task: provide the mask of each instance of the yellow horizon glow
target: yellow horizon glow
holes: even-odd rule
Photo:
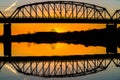
[[[32,35],[32,33],[41,32],[53,32],[54,31],[59,33],[66,32],[80,31],[82,30],[86,31],[84,30],[98,29],[105,28],[105,24],[78,24],[68,23],[70,24],[64,23],[65,24],[61,23],[63,24],[59,23],[39,23],[35,24],[37,23],[34,23],[30,24],[12,24],[11,29],[12,27],[12,35],[25,34],[31,33]]]

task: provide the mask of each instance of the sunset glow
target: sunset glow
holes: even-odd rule
[[[99,47],[88,46],[90,47],[86,47],[83,45],[81,45],[77,44],[79,45],[70,44],[62,43],[46,44],[42,43],[44,44],[27,43],[26,42],[24,43],[13,43],[12,46],[12,50],[13,56],[30,56],[28,55],[33,56],[60,56],[75,55],[85,55],[90,54],[88,55],[93,54],[104,54],[106,53],[106,49],[103,47],[97,46]]]
[[[34,44],[34,46],[30,43],[12,43],[13,54],[15,55],[19,55],[19,53],[22,53],[22,55],[29,55],[27,54],[34,55],[40,55],[37,53],[45,53],[45,56],[56,55],[68,55],[68,54],[72,55],[82,53],[87,53],[87,51],[93,53],[97,51],[95,50],[99,50],[98,52],[100,53],[105,52],[105,48],[97,47],[95,48],[91,47],[87,48],[91,50],[87,50],[86,47],[79,45],[69,45],[69,46],[65,44],[61,43],[49,44],[51,45],[46,44],[42,44],[38,45]],[[83,31],[95,29],[99,29],[106,28],[106,24],[94,24],[72,23],[12,23],[11,25],[12,35],[27,34],[33,34],[39,32],[54,32],[61,33],[66,32]],[[25,0],[23,4],[23,0],[17,1],[19,0],[11,0],[7,2],[6,0],[5,1],[1,1],[1,6],[3,3],[4,7],[1,7],[1,11],[7,16],[10,16],[14,11],[17,7],[27,4],[38,2],[42,2],[42,0],[37,0],[31,1]],[[109,11],[111,15],[115,12],[115,10],[119,9],[120,2],[118,1],[111,1],[113,0],[105,1],[104,0],[100,1],[92,0],[94,1],[84,0],[79,1],[82,2],[88,3],[92,4],[95,4],[104,7]],[[3,35],[3,24],[0,24],[0,35]],[[47,47],[43,49],[43,52],[38,52],[44,47],[40,47],[42,46],[40,45],[45,46]],[[52,48],[50,47],[55,48],[56,52],[52,54],[52,51],[55,51],[50,49]],[[29,50],[30,50],[33,49],[31,52],[37,51],[34,53],[30,53]],[[65,52],[61,54],[60,51],[64,51]],[[50,14],[53,16],[52,11]],[[64,48],[65,45],[68,48]],[[74,52],[72,52],[68,50],[72,50]],[[19,51],[24,51],[23,53]],[[72,1],[76,1],[78,0],[74,0]],[[58,11],[57,13],[60,15]],[[74,48],[76,49],[78,50],[74,50]],[[35,13],[32,14],[35,15]],[[44,51],[48,51],[46,52],[44,52]],[[44,55],[42,54],[41,54],[42,56]],[[109,5],[104,5],[107,4]],[[115,4],[117,5],[112,5]],[[65,12],[64,10],[63,13]],[[51,54],[48,53],[50,52]],[[58,52],[60,53],[55,53]],[[38,48],[39,46],[39,50]],[[80,52],[79,50],[80,48]],[[112,3],[114,4],[111,4]]]
[[[12,24],[12,35],[23,34],[31,33],[42,32],[52,32],[50,31],[54,32],[53,31],[62,33],[60,32],[67,32],[80,31],[84,30],[85,32],[85,30],[98,29],[105,28],[105,25],[103,24],[91,24],[93,25],[89,24],[66,24],[68,23],[64,24],[58,23],[59,24],[55,23],[49,23],[43,24],[44,23],[40,24]]]

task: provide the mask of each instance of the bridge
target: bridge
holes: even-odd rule
[[[120,23],[119,19],[120,13],[119,15],[119,10],[118,10],[114,13],[115,14],[111,16],[109,12],[108,12],[106,8],[96,5],[87,3],[71,1],[47,1],[45,2],[41,2],[29,4],[18,7],[12,14],[10,17],[6,17],[0,12],[1,13],[3,17],[0,18],[0,23],[52,23],[50,22],[55,23],[106,23],[104,24],[109,23]]]
[[[119,24],[120,22],[120,10],[116,10],[116,11],[111,17],[111,15],[107,10],[106,8],[96,5],[87,3],[71,1],[47,1],[45,2],[41,2],[29,4],[23,5],[17,8],[16,9],[12,14],[11,16],[7,17],[6,18],[2,12],[0,12],[0,23],[4,23],[4,32],[3,36],[4,44],[4,55],[11,56],[11,37],[11,24],[14,23],[92,23],[107,24],[106,27],[109,28],[108,30],[113,30],[108,32],[116,32],[117,30],[117,24]],[[112,27],[112,29],[110,28]]]
[[[99,55],[95,54],[97,55],[85,55],[77,56],[79,55],[73,56],[59,56],[43,57],[29,57],[31,56],[27,57],[0,57],[0,69],[7,63],[11,64],[15,69],[16,70],[20,73],[27,75],[42,77],[48,78],[53,77],[51,78],[58,77],[72,77],[83,76],[97,73],[103,71],[105,71],[111,63],[115,64],[116,67],[120,67],[120,54],[115,55],[113,54],[105,55],[107,54],[97,54]]]

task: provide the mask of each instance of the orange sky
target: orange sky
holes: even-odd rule
[[[61,55],[75,55],[92,54],[96,53],[98,54],[107,52],[105,51],[107,50],[103,47],[98,47],[100,46],[94,47],[86,47],[83,45],[66,44],[62,43],[50,44],[41,44],[37,45],[39,44],[29,43],[13,43],[12,46],[12,55],[15,56],[48,56],[55,55],[53,56],[58,55],[56,56]],[[74,31],[78,31],[85,30],[96,29],[105,28],[106,25],[104,24],[74,24],[70,23],[72,24],[65,23],[67,24],[62,24],[58,23],[60,24],[55,23],[53,24],[51,23],[47,24],[49,23],[43,24],[37,24],[34,23],[30,24],[12,24],[12,35],[23,34],[39,32],[43,32],[43,31],[47,32],[50,31],[63,32],[72,31],[70,32]],[[3,32],[3,24],[0,24],[0,33],[2,36]],[[1,49],[0,47],[1,52],[0,54],[3,55],[3,46],[2,44],[0,45]],[[55,47],[55,49],[51,49],[53,48]]]
[[[33,33],[37,32],[41,32],[45,31],[46,32],[50,31],[51,33],[51,31],[62,32],[66,32],[71,31],[69,32],[76,31],[87,30],[92,29],[96,29],[105,28],[105,25],[103,24],[91,24],[93,25],[89,24],[71,24],[65,23],[67,24],[63,24],[57,23],[59,24],[55,23],[48,23],[44,24],[46,23],[38,24],[34,23],[32,24],[12,24],[12,35],[22,34]]]
[[[54,31],[57,32],[66,32],[71,31],[69,32],[77,31],[86,30],[97,29],[106,28],[106,25],[104,24],[83,24],[79,23],[81,24],[73,23],[75,24],[71,23],[65,23],[67,24],[63,23],[65,24],[59,23],[36,23],[38,24],[34,23],[27,23],[25,24],[13,24],[11,25],[12,35],[23,34],[31,33],[40,32],[50,32]],[[4,34],[3,33],[3,24],[0,24],[0,35]],[[120,26],[119,24],[118,27]]]
[[[53,56],[58,55],[56,56],[61,55],[78,55],[89,54],[98,53],[102,53],[104,52],[105,54],[105,48],[99,47],[91,47],[87,48],[84,46],[80,45],[66,44],[62,43],[61,45],[61,43],[51,44],[53,45],[49,44],[42,44],[38,45],[33,43],[13,43],[12,46],[12,55],[15,56],[48,56],[55,55]],[[12,35],[23,34],[39,32],[48,31],[46,32],[50,31],[63,32],[72,31],[76,31],[87,30],[92,29],[105,28],[105,25],[103,24],[75,24],[55,24],[49,23],[51,24],[45,23],[47,24],[12,24]],[[0,24],[1,28],[0,26],[0,34],[3,34],[3,24]],[[2,53],[3,51],[3,45],[0,46],[2,46],[0,50],[1,50],[1,54],[4,54]],[[54,48],[55,46],[55,49],[52,49],[52,47]]]
[[[12,55],[15,56],[50,56],[71,55],[75,55],[92,54],[97,54],[106,53],[106,48],[98,46],[95,47],[93,46],[86,47],[83,45],[78,44],[78,45],[62,43],[48,44],[41,44],[29,43],[25,42],[27,43],[12,43]],[[11,28],[12,30],[12,35],[25,34],[29,33],[44,32],[53,32],[51,31],[60,32],[69,32],[85,30],[98,29],[104,28],[107,26],[104,24],[84,24],[74,23],[76,24],[71,23],[67,24],[69,23],[64,24],[60,23],[42,23],[37,24],[35,23],[30,24],[30,23],[21,24],[17,23],[19,24],[12,24]],[[110,0],[101,0],[103,1],[97,0],[85,0],[86,3],[87,2],[91,3],[105,7],[110,13],[112,15],[115,11],[115,10],[119,9],[120,5],[120,4],[119,0],[114,1]],[[12,5],[13,1],[12,3],[13,0],[7,2],[7,1],[2,0],[0,4],[2,4],[2,2],[5,2],[7,5],[5,8],[1,8],[1,10],[6,16],[11,15],[14,10],[15,10],[18,5],[20,6],[23,5],[23,2],[26,4],[29,2],[30,4],[31,2],[30,0],[25,2],[24,1],[18,0],[22,2],[16,2],[16,5],[14,7],[7,11],[5,11],[5,9],[10,7],[8,5]],[[4,51],[3,50],[3,44],[0,44],[0,55],[3,55]],[[3,35],[3,24],[0,24],[0,35]],[[5,5],[4,3],[3,6]],[[120,52],[120,49],[118,49],[119,50]],[[116,6],[113,6],[114,5]]]
[[[82,45],[67,44],[61,43],[51,44],[53,45],[49,44],[40,44],[40,45],[32,43],[13,43],[12,46],[12,54],[15,56],[46,56],[55,55],[53,56],[58,55],[80,55],[87,54],[100,53],[98,54],[103,53],[107,52],[105,51],[107,50],[103,47],[98,47],[100,46],[94,47],[86,47]],[[23,34],[39,32],[47,31],[46,32],[50,31],[63,32],[72,31],[70,32],[75,31],[88,30],[92,29],[96,29],[105,28],[106,25],[104,24],[66,24],[68,23],[64,24],[59,24],[61,23],[57,24],[56,23],[54,24],[51,23],[47,24],[49,23],[43,24],[37,24],[33,23],[35,24],[12,24],[12,35]],[[3,34],[3,24],[0,24],[0,34]],[[1,49],[0,47],[1,52],[0,54],[4,53],[3,52],[3,45],[0,45]],[[55,46],[55,49],[52,49],[52,47],[54,48]]]

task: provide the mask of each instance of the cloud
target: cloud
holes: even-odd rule
[[[8,11],[15,6],[16,6],[16,5],[18,1],[19,0],[16,1],[3,11]]]
[[[5,65],[5,67],[9,69],[11,71],[18,76],[18,74],[13,68],[8,65]]]

